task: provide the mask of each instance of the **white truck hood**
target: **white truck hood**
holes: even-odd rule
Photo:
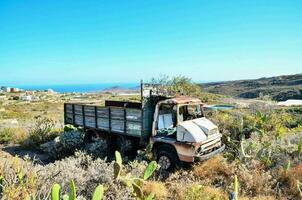
[[[192,120],[182,122],[178,125],[177,130],[177,139],[178,141],[187,142],[197,143],[202,142],[206,140],[213,135],[218,134],[218,127],[209,120],[204,117]]]

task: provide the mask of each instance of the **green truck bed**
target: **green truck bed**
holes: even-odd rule
[[[143,137],[142,130],[143,123],[142,120],[142,109],[138,108],[133,108],[113,106],[98,106],[78,104],[68,103],[64,103],[64,118],[65,124],[70,124],[76,126],[82,127],[85,129],[96,129],[100,131],[138,137]]]

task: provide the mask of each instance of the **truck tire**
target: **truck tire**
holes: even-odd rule
[[[156,160],[162,170],[171,171],[172,171],[178,166],[179,162],[178,156],[174,148],[168,145],[160,145],[162,146],[158,146],[155,151]]]
[[[97,134],[95,131],[90,130],[86,130],[85,133],[84,139],[85,143],[90,143],[94,141],[94,138],[96,138]]]
[[[123,156],[127,155],[125,154],[131,152],[132,148],[133,150],[132,145],[133,147],[131,140],[123,136],[117,136],[116,139],[116,150],[120,152],[122,156]]]

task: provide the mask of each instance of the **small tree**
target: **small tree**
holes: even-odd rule
[[[154,84],[158,85],[158,89],[167,93],[172,96],[177,96],[181,95],[190,96],[199,96],[201,92],[201,90],[200,86],[192,81],[192,79],[181,75],[177,76],[170,77],[166,75],[163,75],[158,78],[152,78],[152,79],[151,83]]]

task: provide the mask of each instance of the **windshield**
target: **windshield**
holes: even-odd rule
[[[204,116],[203,113],[201,105],[197,104],[199,105],[184,105],[179,107],[179,113],[178,118],[179,122],[190,120],[203,117]]]

